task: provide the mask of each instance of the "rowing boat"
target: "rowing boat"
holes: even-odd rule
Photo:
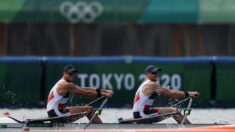
[[[130,122],[134,119],[127,120],[129,119],[124,119],[125,123],[116,122],[116,123],[91,124],[90,124],[86,131],[85,129],[84,131],[84,127],[88,125],[88,123],[56,123],[40,122],[32,120],[30,120],[34,122],[22,122],[24,121],[17,122],[14,120],[10,118],[5,118],[5,124],[3,120],[2,120],[0,124],[0,131],[17,132],[17,131],[26,130],[30,130],[30,132],[42,132],[47,129],[47,132],[61,131],[66,132],[75,131],[79,130],[79,132],[132,132],[156,132],[163,131],[167,132],[180,131],[180,132],[187,131],[197,131],[201,132],[214,131],[212,132],[219,131],[226,131],[235,132],[235,125],[225,124],[186,124],[182,125],[178,124],[165,124],[163,123],[145,124],[134,123]]]
[[[160,122],[158,121],[162,118],[167,118],[172,116],[176,114],[180,114],[183,110],[185,117],[190,114],[191,108],[190,109],[192,102],[192,98],[190,97],[181,101],[175,105],[173,105],[173,107],[183,103],[186,101],[190,100],[188,105],[187,109],[183,109],[178,112],[176,112],[168,113],[156,116],[149,117],[147,118],[129,119],[123,119],[115,121],[116,122],[120,124],[124,124],[139,123],[149,123]],[[72,114],[68,116],[58,117],[53,117],[47,118],[49,117],[44,118],[32,119],[27,119],[23,121],[21,121],[11,116],[9,116],[7,117],[14,121],[18,123],[24,123],[28,124],[37,123],[44,123],[48,122],[53,123],[60,123],[61,119],[64,123],[64,121],[70,122],[70,121],[72,118],[81,117],[85,116],[89,114],[88,112],[82,112],[78,113]],[[108,98],[105,98],[104,102],[102,104],[99,109],[95,111],[95,113],[94,117],[100,114],[102,110],[102,109],[107,102],[108,100]],[[90,105],[95,102],[94,100],[92,103],[88,104],[89,105]],[[90,124],[93,118],[92,118],[88,124]],[[101,99],[97,99],[99,100],[104,99],[102,96]],[[184,124],[184,121],[181,123]]]
[[[180,132],[185,131],[200,131],[204,132],[211,131],[231,131],[235,132],[235,126],[228,124],[183,124],[185,125],[177,124],[166,124],[162,123],[146,124],[136,123],[136,120],[132,119],[126,119],[125,118],[124,123],[118,122],[114,123],[92,124],[91,123],[85,132],[90,132],[88,131],[97,132],[147,132],[170,131],[179,131],[180,129]],[[66,132],[79,130],[79,132],[83,132],[84,131],[84,127],[88,125],[88,123],[55,123],[35,121],[36,120],[40,120],[38,119],[31,120],[33,122],[18,121],[17,123],[17,119],[13,120],[12,118],[5,118],[5,124],[3,120],[2,120],[0,124],[0,131],[3,130],[12,131],[16,132],[20,130],[30,130],[30,132],[43,132],[43,130],[47,130],[47,132],[62,131]],[[44,121],[47,118],[43,118]],[[142,120],[144,119],[140,119],[138,120]],[[134,123],[131,121],[135,121]]]
[[[0,130],[13,131],[19,131],[23,130],[27,131],[29,130],[33,132],[42,132],[47,129],[47,132],[52,132],[60,130],[65,132],[70,131],[74,131],[79,130],[79,132],[84,132],[82,131],[91,132],[127,132],[146,132],[173,131],[204,131],[202,132],[209,131],[231,131],[235,132],[235,125],[225,124],[183,124],[185,123],[179,124],[166,124],[158,123],[150,124],[146,124],[146,121],[157,122],[159,117],[160,118],[165,117],[169,117],[178,113],[170,113],[163,115],[155,116],[155,117],[135,119],[130,119],[118,120],[118,121],[114,123],[92,124],[90,123],[92,122],[86,123],[59,123],[54,121],[56,121],[63,118],[67,119],[72,118],[76,116],[83,116],[87,114],[86,112],[82,113],[79,113],[71,115],[67,117],[40,118],[36,119],[26,119],[25,121],[21,121],[13,117],[9,116],[8,117],[8,122],[1,121],[0,126]],[[190,114],[191,108],[192,98],[188,98],[176,104],[182,104],[180,103],[187,101],[185,100],[190,100],[188,106],[184,111],[185,118]],[[101,111],[104,105],[107,101],[107,97],[105,102],[103,102],[101,106],[98,110],[97,115]],[[84,128],[86,128],[89,130],[84,130]]]

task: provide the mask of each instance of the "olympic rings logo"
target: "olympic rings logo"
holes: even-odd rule
[[[62,3],[59,8],[60,9],[60,13],[64,16],[72,23],[76,23],[81,21],[85,23],[90,23],[94,21],[98,16],[100,16],[103,11],[103,7],[101,3],[96,1],[91,1],[93,2],[88,3],[84,1],[79,1],[75,3],[75,4],[70,1],[66,1]]]

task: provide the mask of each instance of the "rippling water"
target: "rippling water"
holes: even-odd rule
[[[193,123],[224,123],[235,124],[235,108],[223,109],[218,109],[212,108],[214,109],[193,109],[190,116],[187,118]],[[10,115],[19,119],[22,120],[30,118],[38,118],[47,117],[46,110],[47,109],[0,109],[0,117],[3,117],[3,113],[8,111]],[[105,123],[112,123],[121,117],[125,119],[126,118],[131,118],[132,116],[132,110],[130,109],[126,109],[108,108],[104,108],[100,117]],[[173,118],[169,118],[164,121],[161,122],[163,123],[176,123]],[[88,122],[88,119],[84,118],[76,122]]]

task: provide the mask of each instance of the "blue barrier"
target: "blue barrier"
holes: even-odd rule
[[[0,57],[0,63],[40,63],[42,61],[42,57]]]
[[[215,63],[235,63],[235,57],[226,57],[220,56],[218,57],[214,56],[216,57],[212,57],[212,61]]]
[[[182,64],[195,63],[209,63],[213,60],[212,59],[211,57],[132,57],[131,60],[131,62],[136,63],[163,63],[168,64],[172,63],[176,64],[180,64],[184,63]]]
[[[97,63],[95,64],[108,63],[165,63],[167,64],[172,63],[177,64],[182,63],[186,64],[187,63],[209,63],[214,60],[211,58],[213,57],[141,57],[123,56],[115,56],[113,57],[46,57],[43,59],[45,63],[73,63],[88,64],[92,64]]]
[[[118,57],[44,57],[42,58],[44,63],[71,63],[88,64],[99,63],[97,64],[104,63],[125,63],[125,57],[121,57],[117,56]]]
[[[172,63],[176,64],[183,63],[185,64],[190,63],[201,63],[220,62],[235,63],[235,57],[149,57],[135,56],[137,57],[129,56],[114,56],[110,57],[0,57],[0,63],[48,63],[60,63],[58,64],[66,63],[73,63],[88,64],[92,64],[96,63],[100,64],[105,63],[164,63],[168,64]]]

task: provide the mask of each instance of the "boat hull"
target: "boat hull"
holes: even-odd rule
[[[235,132],[235,126],[233,125],[212,125],[212,124],[208,126],[206,124],[186,125],[185,124],[185,128],[180,127],[179,125],[173,124],[159,124],[155,125],[147,124],[97,124],[93,124],[90,126],[85,130],[82,128],[86,125],[84,124],[79,124],[79,128],[78,126],[74,127],[72,124],[66,126],[66,125],[58,127],[27,127],[27,126],[15,128],[5,128],[0,129],[0,131],[13,132],[21,132],[23,131],[38,132],[79,132],[126,132]]]

